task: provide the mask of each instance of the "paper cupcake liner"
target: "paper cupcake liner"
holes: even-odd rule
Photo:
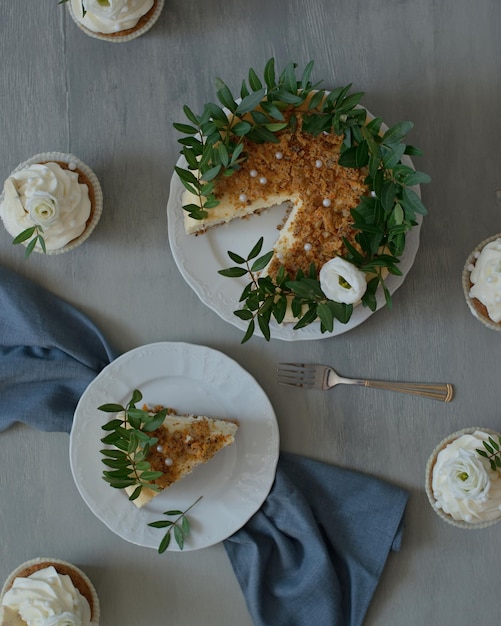
[[[68,164],[74,164],[76,169],[83,173],[88,180],[92,190],[89,190],[89,194],[93,193],[93,199],[90,218],[87,223],[85,229],[80,236],[72,240],[62,247],[54,250],[47,250],[45,254],[38,246],[34,248],[34,252],[49,255],[55,255],[64,253],[72,250],[86,241],[93,231],[101,218],[103,207],[103,196],[101,187],[98,179],[94,172],[84,163],[72,154],[57,152],[46,152],[37,154],[20,164],[11,172],[10,176],[34,164],[39,163],[58,161]],[[0,196],[0,205],[3,199],[3,192]],[[23,242],[25,246],[30,242]]]
[[[147,21],[145,21],[142,25],[125,30],[115,34],[110,34],[94,32],[83,25],[78,19],[74,12],[70,2],[68,2],[68,9],[73,20],[76,24],[84,33],[93,38],[114,43],[121,43],[129,41],[141,36],[151,29],[158,19],[163,9],[166,0],[155,0],[154,6],[150,9],[151,13]]]
[[[464,434],[471,434],[476,431],[481,431],[491,435],[499,436],[500,433],[484,427],[469,427],[456,432],[443,439],[436,447],[430,456],[426,465],[425,478],[425,488],[428,499],[432,508],[439,517],[444,521],[454,526],[464,529],[472,530],[485,528],[493,525],[501,521],[501,516],[496,519],[477,523],[471,523],[464,521],[455,519],[450,515],[446,513],[441,509],[437,508],[436,504],[436,500],[433,494],[432,485],[432,474],[438,453],[446,447],[450,443]]]
[[[51,558],[39,557],[25,562],[20,565],[9,575],[2,588],[0,594],[0,603],[5,594],[11,587],[16,577],[23,576],[23,572],[28,575],[52,565],[58,570],[58,565],[64,570],[74,571],[84,582],[88,587],[92,599],[91,616],[91,626],[98,626],[100,619],[100,605],[96,590],[93,584],[85,573],[73,564],[56,558]],[[62,571],[59,573],[67,573],[66,571]]]
[[[462,274],[462,282],[463,290],[467,305],[474,317],[482,323],[483,325],[492,330],[501,331],[501,324],[499,324],[490,319],[487,315],[483,315],[476,307],[469,293],[471,287],[470,278],[471,271],[477,259],[475,255],[480,252],[488,244],[500,238],[501,238],[501,234],[497,234],[482,241],[469,255],[464,266]]]

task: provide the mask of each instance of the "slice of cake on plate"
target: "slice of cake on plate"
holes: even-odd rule
[[[138,497],[133,500],[134,504],[140,509],[153,498],[177,481],[191,473],[195,468],[211,459],[223,448],[233,443],[239,425],[233,422],[201,416],[170,414],[166,416],[164,422],[159,428],[151,433],[159,441],[150,449],[147,459],[151,466],[152,471],[162,472],[162,476],[154,481],[159,491],[143,487]],[[125,488],[130,497],[134,491],[136,486],[130,486]]]

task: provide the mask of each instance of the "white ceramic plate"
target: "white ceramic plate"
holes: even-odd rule
[[[263,254],[272,248],[278,236],[277,225],[281,223],[286,210],[285,204],[275,207],[244,220],[235,220],[228,224],[217,226],[198,236],[186,235],[184,228],[184,212],[182,208],[182,197],[184,188],[175,172],[171,180],[167,210],[169,241],[174,259],[182,275],[204,304],[216,312],[220,317],[245,332],[247,324],[232,313],[239,308],[239,299],[249,277],[233,278],[222,277],[217,271],[234,265],[226,252],[231,251],[245,257],[262,235],[264,239],[262,250]],[[355,308],[348,324],[335,323],[332,333],[320,333],[320,321],[298,330],[293,329],[294,324],[277,324],[273,319],[270,324],[271,337],[287,341],[322,339],[342,334],[356,327],[372,315],[373,311],[361,305]],[[405,251],[400,260],[401,276],[390,275],[385,281],[391,295],[400,287],[413,264],[419,245],[419,238],[422,218],[419,214],[415,220],[419,223],[407,234]],[[386,305],[383,291],[379,289],[377,296],[377,310]],[[188,166],[182,156],[176,164],[184,169]],[[401,161],[413,168],[412,160],[405,155]],[[420,190],[417,186],[412,188],[420,197]],[[260,331],[256,328],[255,334],[261,335]]]
[[[75,482],[82,497],[94,514],[119,536],[135,544],[157,549],[165,531],[147,526],[149,522],[165,519],[162,512],[174,509],[185,510],[201,495],[202,499],[190,513],[191,531],[183,551],[200,549],[224,540],[239,529],[258,510],[268,494],[274,479],[279,450],[279,432],[273,408],[261,387],[241,366],[222,353],[205,347],[185,343],[161,342],[137,348],[119,357],[103,370],[84,392],[77,406],[70,436],[70,463]],[[135,388],[141,390],[145,404],[170,406],[179,412],[238,419],[240,425],[233,444],[219,452],[213,459],[170,487],[141,509],[137,509],[124,492],[110,487],[102,478],[101,438],[106,434],[100,427],[114,416],[96,409],[104,403],[126,404]],[[180,550],[173,539],[168,550]]]

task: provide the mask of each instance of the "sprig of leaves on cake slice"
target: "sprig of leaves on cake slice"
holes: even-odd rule
[[[417,214],[425,215],[427,211],[413,186],[431,181],[427,174],[415,170],[401,161],[404,155],[416,156],[422,154],[419,149],[405,142],[404,138],[413,127],[412,122],[401,122],[383,132],[381,117],[368,120],[367,111],[359,105],[363,93],[350,93],[351,85],[326,91],[310,81],[314,62],[309,62],[299,77],[296,64],[290,62],[277,77],[273,58],[266,63],[262,81],[253,69],[249,70],[248,79],[241,84],[239,104],[223,80],[216,80],[217,97],[222,106],[212,103],[206,104],[201,115],[196,115],[187,105],[183,109],[190,124],[174,124],[176,129],[187,136],[179,139],[187,168],[176,167],[176,171],[184,187],[196,197],[196,202],[182,207],[195,219],[204,219],[219,202],[215,193],[219,177],[232,175],[246,157],[243,147],[243,138],[251,141],[276,143],[278,134],[286,128],[296,130],[298,114],[302,117],[302,131],[316,136],[323,132],[331,132],[343,137],[338,164],[348,168],[365,168],[367,172],[365,182],[371,193],[361,197],[359,203],[351,212],[356,245],[344,240],[346,250],[345,259],[370,276],[362,303],[374,311],[376,307],[376,291],[381,285],[387,305],[391,307],[391,296],[383,280],[386,273],[400,275],[399,258],[404,252],[406,233],[417,224]],[[270,338],[269,324],[272,316],[280,323],[285,316],[286,296],[292,296],[292,313],[298,321],[294,328],[301,328],[320,318],[322,332],[332,331],[335,319],[345,324],[351,317],[353,307],[329,300],[321,290],[318,275],[320,268],[312,268],[306,277],[301,271],[295,276],[288,276],[283,268],[275,278],[259,278],[258,274],[272,257],[272,251],[256,259],[262,247],[258,242],[246,259],[234,252],[228,252],[231,259],[243,267],[228,268],[218,273],[230,277],[241,277],[248,273],[251,279],[241,295],[243,307],[233,313],[249,322],[244,342],[251,336],[257,322],[266,339]]]
[[[488,441],[483,441],[483,445],[485,449],[478,449],[476,450],[479,455],[488,460],[492,470],[497,471],[501,470],[501,437],[500,435],[497,442],[493,437],[489,436]]]
[[[103,478],[112,488],[121,489],[135,487],[129,497],[131,501],[137,499],[144,487],[158,492],[161,488],[154,482],[163,476],[162,472],[153,470],[147,458],[152,446],[157,444],[158,438],[151,434],[162,425],[170,409],[164,408],[156,412],[152,412],[146,409],[141,409],[136,406],[143,398],[141,391],[136,389],[126,406],[114,403],[103,404],[98,409],[107,413],[119,413],[121,417],[114,418],[103,425],[102,429],[108,433],[100,442],[113,447],[101,449],[103,463],[109,469],[103,470]],[[191,530],[187,514],[201,498],[199,498],[184,511],[166,511],[165,516],[177,515],[177,520],[154,522],[148,525],[159,528],[169,527],[159,546],[159,552],[164,552],[169,546],[171,530],[180,549],[183,549],[185,540]]]

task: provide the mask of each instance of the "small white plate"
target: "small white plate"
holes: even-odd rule
[[[94,514],[114,532],[131,543],[157,549],[166,530],[150,528],[147,523],[167,518],[162,513],[173,509],[185,510],[201,495],[201,501],[190,511],[191,533],[185,543],[184,551],[200,549],[224,540],[238,530],[258,510],[268,494],[274,480],[279,451],[279,431],[274,411],[265,393],[252,376],[233,360],[216,350],[186,343],[160,342],[137,348],[122,355],[105,368],[87,388],[77,405],[70,437],[70,463],[74,479],[81,496]],[[141,509],[137,509],[122,490],[112,488],[102,478],[103,465],[100,450],[104,447],[100,439],[106,435],[101,426],[114,416],[97,409],[104,403],[127,404],[134,389],[140,389],[145,404],[170,406],[180,413],[205,415],[209,417],[238,420],[239,426],[234,443],[221,451],[210,461],[164,491]],[[173,538],[168,550],[180,550]]]
[[[230,278],[221,276],[218,271],[234,265],[226,252],[231,251],[246,257],[262,235],[264,239],[262,254],[271,250],[278,237],[277,225],[281,224],[286,210],[286,205],[274,207],[246,219],[238,219],[224,225],[217,226],[198,236],[186,234],[184,228],[184,212],[182,208],[182,197],[184,188],[178,176],[175,172],[171,178],[170,192],[167,206],[168,232],[170,245],[174,259],[183,277],[204,304],[213,310],[223,319],[245,332],[248,323],[232,313],[240,307],[239,299],[244,287],[249,281],[248,277]],[[374,314],[369,308],[360,305],[354,308],[351,319],[345,325],[336,321],[332,332],[320,333],[320,322],[315,322],[301,329],[293,330],[294,324],[277,324],[273,319],[270,324],[271,338],[289,341],[323,339],[342,334],[356,327]],[[389,275],[385,282],[392,295],[401,285],[413,264],[418,249],[422,215],[417,215],[417,225],[407,234],[405,251],[400,260],[399,268],[402,272],[401,276]],[[377,293],[377,311],[386,304],[381,287]],[[182,156],[176,164],[185,170],[188,164]],[[402,162],[410,167],[414,167],[410,158],[404,155]],[[420,196],[420,186],[414,186],[413,190]],[[260,330],[256,328],[255,334],[262,336]]]

